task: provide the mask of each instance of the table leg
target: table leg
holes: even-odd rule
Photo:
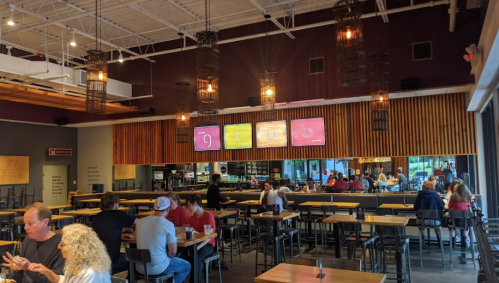
[[[198,261],[197,244],[192,244],[194,245],[189,246],[189,261],[191,265],[190,278],[190,283],[196,283],[199,281],[197,269],[198,268],[197,261]]]
[[[353,215],[353,210],[351,207],[349,210],[349,215]]]
[[[338,224],[337,223],[333,223],[333,233],[335,241],[335,257],[337,258],[341,258],[341,251],[340,240],[338,228]]]
[[[397,278],[397,282],[403,282],[402,269],[402,255],[399,249],[397,249],[396,254],[396,260]]]

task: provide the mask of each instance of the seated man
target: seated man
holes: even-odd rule
[[[16,282],[23,283],[50,283],[46,276],[37,272],[27,271],[31,263],[38,263],[42,264],[53,272],[58,275],[63,275],[65,261],[58,247],[62,237],[50,230],[49,226],[52,216],[51,210],[41,203],[34,203],[28,207],[24,215],[24,220],[27,236],[22,242],[20,254],[20,258],[14,258],[8,251],[3,258],[5,262],[3,266],[14,270],[12,277]]]
[[[290,193],[293,191],[287,187],[287,183],[286,179],[280,179],[279,182],[279,186],[280,184],[279,190],[280,190],[286,193]]]
[[[284,191],[279,190],[279,182],[277,181],[273,181],[274,190],[270,191],[268,195],[268,204],[271,205],[278,204],[281,212],[283,211],[283,208],[288,206],[288,202],[285,194]]]
[[[169,213],[168,214],[166,218],[168,220],[173,223],[175,227],[186,226],[189,224],[190,216],[188,212],[184,207],[180,206],[180,200],[179,195],[173,192],[169,192],[166,196],[170,201]]]
[[[112,269],[111,274],[115,274],[121,272],[129,270],[129,264],[125,254],[120,253],[121,243],[121,238],[123,229],[130,228],[134,225],[135,221],[134,217],[128,215],[126,212],[118,210],[119,206],[120,197],[116,194],[107,191],[101,198],[100,207],[102,211],[93,217],[92,227],[97,234],[99,238],[105,245],[112,262]]]
[[[200,233],[204,233],[204,225],[210,225],[215,232],[215,220],[214,216],[210,212],[206,211],[202,208],[202,201],[199,195],[192,195],[187,202],[188,210],[193,214],[190,218],[190,226]],[[197,260],[198,261],[192,264],[197,264],[198,279],[199,278],[200,282],[202,277],[202,261],[207,257],[212,255],[215,247],[215,238],[211,238],[213,239],[206,240],[198,244],[197,249],[198,256]]]
[[[138,220],[136,227],[137,249],[149,249],[151,256],[151,262],[147,264],[147,270],[149,275],[161,275],[173,273],[175,282],[183,282],[189,273],[191,268],[189,262],[179,258],[175,257],[177,250],[177,242],[174,225],[166,219],[170,202],[168,198],[164,197],[160,197],[155,200],[154,206],[155,214]],[[139,273],[144,274],[143,265],[137,265],[136,268]]]
[[[268,202],[263,203],[264,199],[264,196],[269,194],[268,193],[272,190],[272,187],[269,182],[270,181],[266,181],[264,184],[264,189],[260,194],[260,202],[262,205],[266,205],[267,203]]]
[[[314,193],[318,192],[318,187],[314,184],[314,180],[312,178],[308,178],[307,181],[307,186],[304,186],[301,191],[301,192],[308,193]]]
[[[343,174],[341,173],[338,174],[338,179],[335,183],[334,185],[334,189],[338,191],[345,191],[347,190],[349,185],[348,182],[343,180]]]

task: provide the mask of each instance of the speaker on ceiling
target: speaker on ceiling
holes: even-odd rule
[[[260,106],[261,104],[261,100],[260,96],[251,96],[253,97],[248,97],[248,102],[249,106],[255,107],[256,106]]]
[[[139,110],[139,114],[147,116],[154,116],[154,109],[151,107],[143,107]]]
[[[420,83],[418,78],[410,78],[408,79],[402,79],[401,82],[401,89],[404,90],[415,90],[420,88]]]
[[[67,117],[62,117],[54,119],[54,123],[59,126],[67,125],[69,121],[69,118]]]

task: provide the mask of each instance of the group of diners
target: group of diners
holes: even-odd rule
[[[35,203],[27,207],[24,217],[24,227],[27,235],[22,242],[19,255],[15,256],[8,252],[3,257],[5,262],[3,266],[12,270],[12,279],[20,283],[110,283],[112,275],[129,270],[129,263],[125,255],[121,252],[121,239],[123,231],[135,229],[137,248],[150,250],[151,262],[147,264],[147,274],[152,275],[161,275],[173,273],[174,280],[179,283],[184,282],[191,270],[191,265],[196,264],[198,273],[202,272],[202,261],[213,254],[215,246],[215,237],[197,244],[198,262],[188,262],[188,249],[177,248],[176,230],[184,230],[187,225],[198,231],[204,231],[204,225],[210,225],[215,230],[215,218],[210,212],[203,209],[200,195],[192,195],[187,201],[187,210],[181,206],[179,196],[173,192],[157,198],[154,204],[154,214],[143,218],[137,219],[118,209],[120,197],[108,191],[102,195],[100,206],[102,211],[93,217],[92,227],[77,223],[63,227],[62,236],[49,229],[52,218],[52,211],[41,203]],[[140,275],[145,273],[141,265],[137,265],[136,270]],[[198,274],[199,281],[202,276]]]
[[[416,211],[420,210],[437,210],[439,213],[438,218],[434,224],[432,219],[425,219],[429,222],[424,224],[429,225],[435,225],[439,226],[443,224],[449,224],[449,217],[448,213],[444,214],[447,202],[447,209],[459,211],[469,210],[471,203],[475,201],[475,198],[467,186],[458,179],[454,179],[452,183],[450,184],[446,195],[443,200],[437,189],[437,183],[434,177],[430,177],[429,180],[424,182],[421,191],[419,191],[415,201],[414,208]],[[465,243],[466,247],[470,247],[470,240],[468,236],[469,231],[467,229],[464,233],[464,239],[460,239]],[[452,232],[452,246],[455,247],[456,241],[455,229]],[[434,229],[438,239],[438,243],[440,243],[440,229]],[[461,223],[456,223],[457,226],[461,226]],[[460,219],[456,219],[456,221],[463,221]]]

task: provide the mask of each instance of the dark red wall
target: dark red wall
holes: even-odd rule
[[[385,24],[380,17],[363,19],[365,44],[365,50],[368,55],[378,51],[390,53],[390,91],[397,91],[401,89],[400,80],[407,78],[419,78],[422,88],[467,84],[475,82],[470,73],[470,65],[462,59],[465,47],[478,42],[483,21],[481,9],[466,10],[464,1],[459,1],[460,11],[457,15],[456,32],[449,32],[449,24],[448,5],[444,5],[388,15],[390,22]],[[322,98],[328,99],[367,95],[369,91],[369,82],[363,86],[346,88],[339,86],[337,56],[334,39],[335,35],[334,25],[294,32],[296,39],[292,40],[284,34],[268,36],[270,67],[277,71],[277,102],[286,102]],[[248,106],[248,97],[259,95],[258,72],[265,68],[265,37],[233,43],[219,45],[220,108]],[[173,84],[180,79],[180,53],[152,57],[157,62],[152,64],[144,60],[127,61],[122,64],[109,64],[109,77],[133,84],[134,96],[150,95],[151,91],[151,69],[153,98],[130,101],[132,105],[153,107],[158,115],[175,113],[175,90]],[[7,102],[0,101],[0,119],[12,119],[41,122],[47,122],[64,114],[70,118],[70,123],[107,119],[121,118],[130,115],[117,115],[103,116]],[[184,79],[192,84],[192,109],[196,110],[195,91],[195,49],[183,52],[184,72]],[[220,40],[265,32],[265,23],[261,23],[220,31],[219,36]],[[295,26],[333,20],[333,14],[331,9],[296,16]],[[432,41],[433,59],[424,61],[412,61],[412,43]],[[308,64],[309,58],[325,56],[326,74],[309,75]],[[180,41],[156,44],[155,51],[180,47]],[[389,8],[404,4],[397,0],[394,4],[388,3]],[[267,22],[269,30],[277,29],[272,23]],[[369,81],[369,67],[366,74]],[[190,46],[195,43],[189,39]]]

